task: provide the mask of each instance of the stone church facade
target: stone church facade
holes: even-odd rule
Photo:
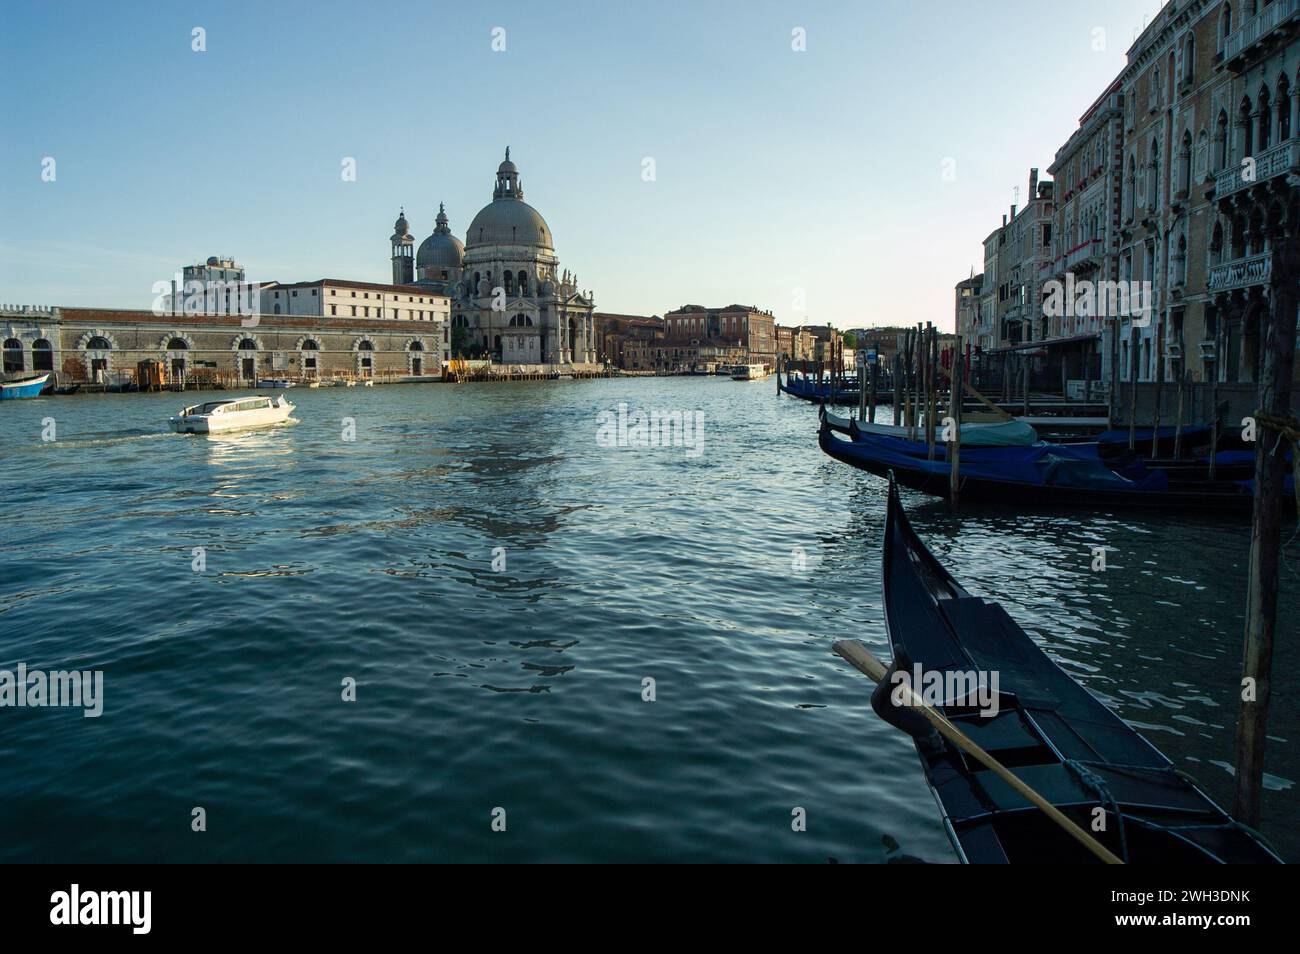
[[[464,244],[452,233],[445,209],[440,207],[434,232],[416,247],[404,214],[399,216],[391,240],[394,285],[416,284],[450,296],[452,357],[489,357],[500,364],[596,366],[597,354],[593,295],[579,288],[576,275],[560,268],[551,230],[539,212],[525,202],[518,170],[507,150],[505,160],[498,166],[492,199],[471,221]]]

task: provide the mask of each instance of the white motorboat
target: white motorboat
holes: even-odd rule
[[[766,365],[760,364],[749,364],[745,365],[738,365],[733,368],[732,375],[733,380],[747,381],[750,380],[758,380],[768,376],[769,373]]]
[[[169,419],[171,429],[178,433],[204,434],[222,433],[268,426],[283,423],[295,409],[295,405],[288,402],[283,394],[273,399],[265,396],[251,396],[211,401],[184,408],[180,414]]]
[[[266,378],[258,381],[258,388],[286,389],[298,386],[296,382],[286,378]]]

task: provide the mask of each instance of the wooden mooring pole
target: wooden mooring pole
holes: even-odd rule
[[[1242,697],[1237,724],[1235,790],[1232,815],[1247,826],[1258,827],[1271,682],[1273,644],[1276,627],[1279,580],[1279,547],[1284,511],[1289,504],[1285,489],[1285,434],[1260,422],[1257,426],[1255,481],[1241,691]],[[1293,233],[1275,238],[1271,254],[1270,307],[1262,343],[1264,349],[1258,392],[1258,414],[1267,415],[1273,422],[1293,420],[1291,406],[1300,264],[1300,239]],[[1300,444],[1293,444],[1291,453],[1300,453]]]
[[[956,510],[959,503],[959,478],[963,392],[965,381],[965,365],[962,359],[962,338],[958,334],[953,355],[953,365],[949,380],[950,390],[949,413],[952,439],[947,448],[950,466],[949,498],[951,509]]]
[[[1154,399],[1152,426],[1153,432],[1152,439],[1151,458],[1159,458],[1159,433],[1161,421],[1161,394],[1164,381],[1164,366],[1163,323],[1157,319],[1153,336],[1153,346],[1155,360],[1154,377]]]
[[[1129,451],[1135,450],[1136,442],[1137,387],[1138,379],[1138,356],[1139,334],[1137,328],[1130,326],[1130,333],[1129,370],[1130,384],[1129,417]]]

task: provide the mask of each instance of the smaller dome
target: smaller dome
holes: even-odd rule
[[[220,264],[220,259],[216,256],[210,256],[205,263],[209,266],[216,266]]]
[[[459,269],[463,263],[464,247],[460,240],[451,234],[444,206],[441,202],[434,233],[424,240],[417,251],[416,260],[416,270],[428,268],[445,269]]]

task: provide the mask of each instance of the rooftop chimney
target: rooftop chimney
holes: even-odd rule
[[[1030,173],[1030,179],[1029,192],[1031,199],[1037,195],[1037,190],[1039,179],[1039,170],[1036,168],[1031,168]]]

